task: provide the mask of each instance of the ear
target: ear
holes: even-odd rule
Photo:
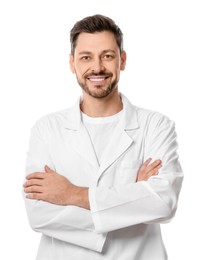
[[[70,65],[70,69],[72,73],[75,73],[74,58],[74,57],[71,53],[70,56],[69,61]]]
[[[126,57],[126,53],[124,50],[121,54],[121,61],[120,70],[124,71],[123,70],[125,69],[127,56]]]

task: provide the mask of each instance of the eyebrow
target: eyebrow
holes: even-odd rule
[[[117,52],[111,49],[109,49],[102,51],[101,55],[102,54],[106,54],[104,53],[112,52],[113,54],[117,54],[115,53]],[[83,52],[79,52],[78,55],[87,55],[92,54],[92,52],[86,51],[81,51]]]
[[[78,55],[86,55],[84,54],[88,55],[86,54],[91,54],[91,52],[87,51],[81,51],[83,52],[79,52]]]

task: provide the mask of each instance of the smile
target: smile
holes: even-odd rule
[[[105,77],[100,77],[102,78],[89,78],[89,80],[94,82],[98,82],[102,81],[106,79]]]
[[[93,82],[99,82],[103,81],[108,78],[110,77],[106,75],[104,76],[100,75],[102,76],[91,76],[87,78],[89,80]]]

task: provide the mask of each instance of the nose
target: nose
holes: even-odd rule
[[[92,72],[97,73],[101,71],[104,71],[105,69],[104,65],[103,64],[101,59],[100,58],[96,58],[93,62],[93,63],[91,68]]]

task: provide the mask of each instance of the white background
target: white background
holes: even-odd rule
[[[162,226],[163,236],[170,260],[197,259],[206,259],[205,245],[206,219],[205,207],[206,193],[206,178],[205,163],[206,137],[205,114],[206,110],[204,89],[206,88],[206,14],[205,1],[176,0],[170,1],[163,0],[149,1],[120,1],[105,0],[101,1],[37,0],[6,0],[0,2],[0,156],[1,171],[0,196],[0,227],[1,242],[0,259],[11,260],[15,259],[28,260],[34,260],[41,235],[32,231],[29,226],[21,193],[23,180],[26,154],[31,127],[38,118],[48,113],[69,107],[74,103],[81,91],[69,69],[68,61],[70,49],[69,40],[69,32],[74,23],[86,16],[98,13],[104,14],[114,19],[124,33],[125,43],[125,49],[128,55],[127,68],[121,75],[119,89],[136,105],[162,112],[176,122],[176,128],[178,136],[180,160],[184,171],[185,177],[176,216],[171,223]]]

